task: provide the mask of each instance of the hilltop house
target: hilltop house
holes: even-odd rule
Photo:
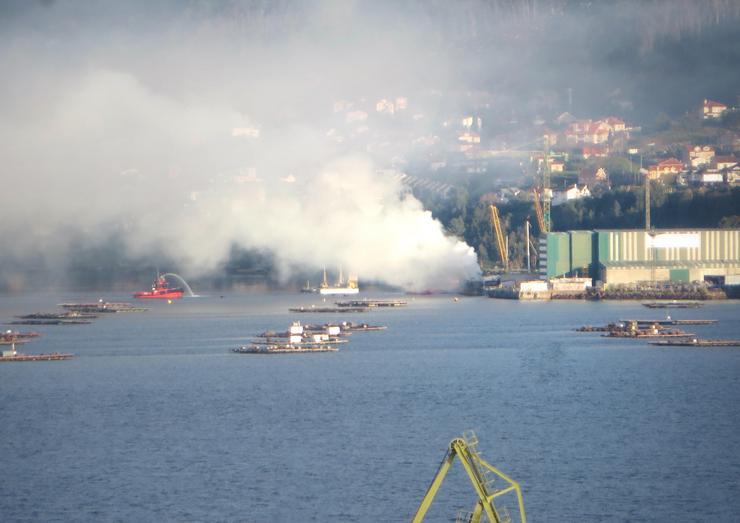
[[[590,197],[591,193],[586,184],[581,187],[574,183],[573,185],[561,191],[554,191],[552,201],[552,205],[557,206],[572,200]]]
[[[734,167],[738,165],[738,160],[733,156],[716,156],[712,163],[712,167],[720,171]]]
[[[624,121],[618,118],[614,117],[609,117],[602,121],[609,127],[612,132],[617,133],[626,131],[626,125]]]
[[[593,146],[582,146],[582,155],[584,159],[588,159],[592,157],[608,157],[608,147],[605,145],[595,145]]]
[[[654,180],[658,179],[665,175],[674,174],[678,174],[682,172],[684,168],[684,164],[675,158],[669,158],[669,159],[662,161],[656,165],[650,166],[648,172],[649,179]]]
[[[706,99],[705,99],[703,103],[703,119],[713,119],[720,118],[723,113],[729,108],[722,103]]]
[[[726,171],[726,183],[732,186],[736,186],[740,185],[740,164],[730,168]]]
[[[573,145],[581,143],[590,144],[602,144],[608,142],[611,135],[626,132],[626,123],[617,117],[609,117],[605,119],[594,121],[589,119],[585,120],[577,120],[570,123],[564,133],[566,143]]]
[[[597,144],[603,143],[608,141],[610,133],[610,127],[605,123],[600,121],[590,125],[586,134],[584,141],[588,143]]]
[[[710,164],[715,155],[715,151],[714,147],[707,145],[700,146],[700,145],[688,146],[688,157],[690,166],[694,169],[696,169],[704,165]]]

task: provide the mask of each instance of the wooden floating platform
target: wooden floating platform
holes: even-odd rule
[[[388,326],[380,325],[371,325],[364,323],[355,323],[346,321],[342,321],[338,325],[343,333],[360,332],[375,331],[386,330]],[[325,324],[322,328],[326,328],[334,324]],[[314,328],[314,326],[308,325],[307,328]]]
[[[69,312],[53,313],[35,313],[17,316],[15,317],[24,320],[57,320],[80,319],[96,319],[98,315],[86,313],[82,313],[75,311],[67,311]]]
[[[361,300],[354,300],[335,302],[335,305],[342,308],[351,307],[366,307],[370,308],[385,307],[402,307],[407,305],[407,302],[402,300],[391,300],[369,299],[363,299]]]
[[[82,313],[106,313],[129,312],[141,312],[149,310],[148,308],[137,306],[131,303],[123,302],[102,302],[83,303],[63,303],[58,305],[67,310]]]
[[[23,344],[28,342],[29,340],[25,339],[13,338],[0,337],[0,345],[6,345]]]
[[[276,344],[267,344],[263,345],[257,344],[252,345],[239,347],[232,349],[232,352],[243,354],[281,354],[304,353],[333,352],[340,350],[335,346],[329,344],[316,346],[307,346]]]
[[[72,325],[91,324],[92,322],[88,320],[64,319],[23,319],[14,321],[7,323],[10,325]]]
[[[74,354],[51,353],[49,354],[19,354],[4,356],[6,355],[0,356],[0,362],[11,362],[34,361],[55,361],[71,359]]]
[[[612,329],[608,326],[598,326],[584,325],[586,326],[579,327],[575,329],[575,331],[580,332],[606,332]]]
[[[642,305],[646,307],[655,309],[660,308],[698,308],[703,307],[703,303],[691,301],[667,301],[665,302],[655,302],[643,303]]]
[[[635,322],[640,325],[650,325],[654,324],[661,325],[705,325],[714,324],[719,321],[715,319],[675,319],[667,318],[665,319],[624,319],[619,321],[626,324],[631,322]]]
[[[693,338],[695,339],[683,340],[678,340],[660,341],[650,342],[651,345],[660,346],[693,347],[721,347],[740,346],[740,340],[725,340],[699,339]]]
[[[295,313],[334,313],[357,312],[366,312],[370,309],[367,307],[320,307],[310,306],[312,307],[307,307],[289,308],[289,311]]]
[[[0,340],[24,340],[32,338],[40,337],[41,333],[31,331],[27,332],[24,332],[8,330],[0,335]]]
[[[283,340],[288,340],[291,336],[290,332],[278,333],[271,333],[267,332],[256,336],[254,338],[255,343],[262,344],[274,344],[287,343]],[[330,337],[329,339],[322,340],[318,343],[332,345],[347,343],[350,341],[344,338]],[[316,343],[311,340],[314,334],[304,334],[302,343]]]
[[[629,330],[619,330],[615,331],[610,331],[606,334],[602,334],[602,337],[623,338],[686,338],[696,336],[692,333],[687,333],[682,331],[642,330],[633,331]]]

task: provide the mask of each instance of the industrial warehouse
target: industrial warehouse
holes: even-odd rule
[[[635,284],[641,282],[672,282],[677,283],[710,282],[722,285],[735,285],[740,283],[740,229],[655,229],[649,230],[589,230],[558,232],[550,232],[540,243],[540,275],[544,279],[568,278],[572,277],[591,278],[594,283],[601,281],[604,285],[625,284]]]

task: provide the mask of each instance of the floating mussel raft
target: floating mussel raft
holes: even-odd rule
[[[377,330],[384,330],[385,326],[375,326],[364,324],[354,324],[350,322],[343,322],[337,325],[327,324],[321,326],[307,325],[302,325],[299,321],[295,321],[289,326],[288,330],[279,332],[267,331],[256,336],[249,344],[232,349],[233,352],[243,354],[274,354],[297,353],[332,352],[338,351],[338,346],[349,341],[344,337],[354,332]]]

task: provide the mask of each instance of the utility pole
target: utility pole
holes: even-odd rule
[[[530,244],[529,246],[530,238],[530,233],[529,235],[530,224],[528,218],[525,222],[526,240],[525,244],[526,246],[527,269],[527,273],[531,272],[530,263]]]
[[[645,230],[649,232],[651,228],[651,224],[650,209],[651,205],[650,188],[650,178],[649,173],[646,173],[645,176],[644,191],[645,199]]]
[[[545,227],[545,233],[551,232],[551,200],[550,177],[549,154],[549,136],[546,136],[544,146],[544,155],[543,188],[542,194],[543,200],[543,211]]]
[[[507,254],[506,259],[505,269],[508,274],[509,268],[508,258],[509,248],[509,239],[507,234],[504,239],[505,239],[505,249]]]
[[[655,247],[653,244],[654,238],[651,232],[651,224],[650,209],[651,205],[650,188],[650,178],[649,172],[645,174],[645,187],[644,191],[645,195],[645,219],[646,241],[650,242],[650,246],[648,250],[650,259],[650,265],[651,281],[655,282],[655,266],[656,252]]]

